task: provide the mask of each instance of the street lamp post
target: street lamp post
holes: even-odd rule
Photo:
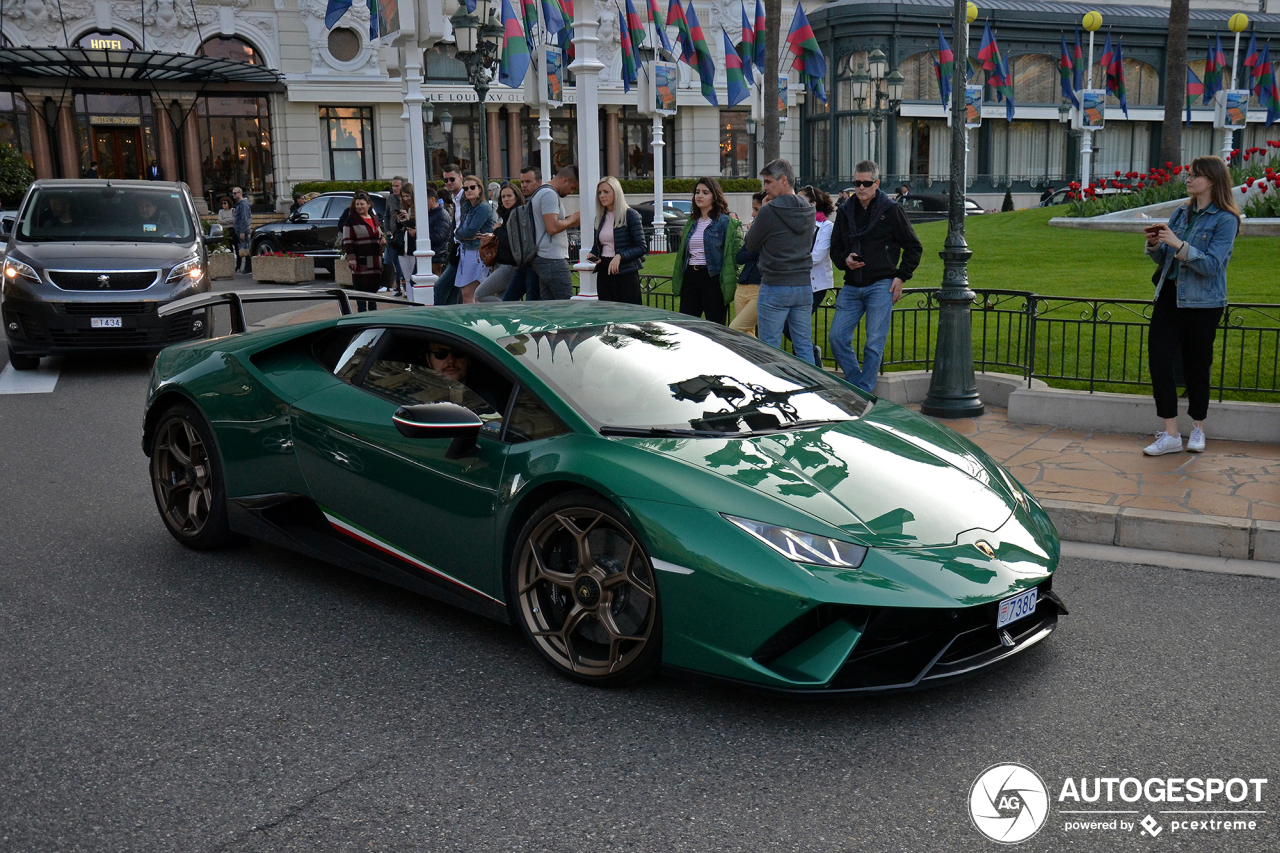
[[[488,150],[487,123],[484,110],[491,79],[491,70],[498,55],[500,38],[504,31],[495,21],[491,0],[477,0],[476,15],[467,14],[463,6],[449,19],[455,34],[457,57],[466,67],[469,82],[477,95],[479,106],[479,121],[478,150],[474,159],[478,167],[474,171],[484,180],[488,173],[487,154]]]
[[[873,158],[879,163],[884,163],[880,150],[886,117],[896,112],[902,101],[905,78],[898,70],[889,71],[885,54],[877,48],[869,54],[867,66],[859,68],[852,78],[852,95],[860,110],[865,103],[871,128],[875,128],[875,141],[870,147]]]
[[[941,257],[944,263],[943,281],[938,297],[940,305],[938,338],[928,394],[921,407],[923,414],[943,418],[980,417],[985,408],[978,393],[974,374],[970,309],[975,296],[968,283],[967,262],[972,255],[965,240],[966,135],[965,120],[965,93],[970,15],[976,18],[977,8],[964,0],[954,0],[954,73],[952,82],[950,192],[948,231]]]

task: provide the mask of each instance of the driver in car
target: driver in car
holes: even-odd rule
[[[486,414],[497,413],[500,407],[492,392],[487,388],[474,388],[465,384],[470,363],[470,357],[465,351],[457,349],[448,344],[439,342],[429,342],[426,350],[428,366],[432,372],[443,378],[445,394],[435,402],[449,401],[464,406],[482,416]]]
[[[145,233],[157,232],[165,236],[174,236],[176,232],[173,222],[168,213],[158,210],[156,203],[149,195],[143,195],[138,198],[137,209]]]
[[[70,199],[63,195],[55,195],[48,197],[47,206],[40,218],[38,227],[42,229],[65,227],[76,224]]]

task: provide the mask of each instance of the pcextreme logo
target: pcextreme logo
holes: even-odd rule
[[[1184,777],[1066,777],[1057,788],[1056,809],[1062,832],[1072,834],[1106,832],[1129,833],[1152,840],[1168,830],[1170,836],[1192,834],[1198,837],[1256,831],[1265,820],[1266,811],[1262,806],[1266,778],[1190,776]],[[1051,806],[1049,787],[1035,771],[1022,764],[1007,762],[990,766],[977,777],[969,791],[968,807],[973,826],[986,838],[1004,844],[1016,844],[1030,839],[1049,822]]]

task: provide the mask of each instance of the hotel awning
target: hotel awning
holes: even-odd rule
[[[251,85],[257,88],[283,89],[283,77],[279,72],[260,66],[221,58],[140,50],[93,50],[77,47],[0,47],[0,78],[44,83],[69,81],[73,85],[119,82],[140,82],[154,84],[228,84]]]

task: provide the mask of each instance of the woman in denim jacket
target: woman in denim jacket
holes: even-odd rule
[[[461,246],[461,251],[454,283],[461,293],[461,302],[472,303],[476,301],[474,295],[479,283],[489,275],[489,269],[480,261],[479,248],[481,234],[490,234],[500,218],[486,199],[484,185],[476,175],[466,175],[463,180],[463,195],[456,234]]]
[[[1205,450],[1203,424],[1208,408],[1214,339],[1226,304],[1226,270],[1240,223],[1239,210],[1231,195],[1230,175],[1224,160],[1212,155],[1194,159],[1187,178],[1188,204],[1176,208],[1168,223],[1146,228],[1146,252],[1160,268],[1154,277],[1156,291],[1148,341],[1149,366],[1158,416],[1164,420],[1165,428],[1143,452],[1151,457],[1184,450],[1177,424],[1177,390],[1173,367],[1180,352],[1193,428],[1185,449],[1196,453]]]
[[[695,187],[691,215],[685,226],[672,277],[672,291],[680,300],[680,312],[695,317],[704,316],[709,320],[724,325],[727,319],[728,305],[732,302],[737,285],[738,271],[736,256],[742,244],[741,223],[729,215],[728,204],[716,178],[700,178]]]

